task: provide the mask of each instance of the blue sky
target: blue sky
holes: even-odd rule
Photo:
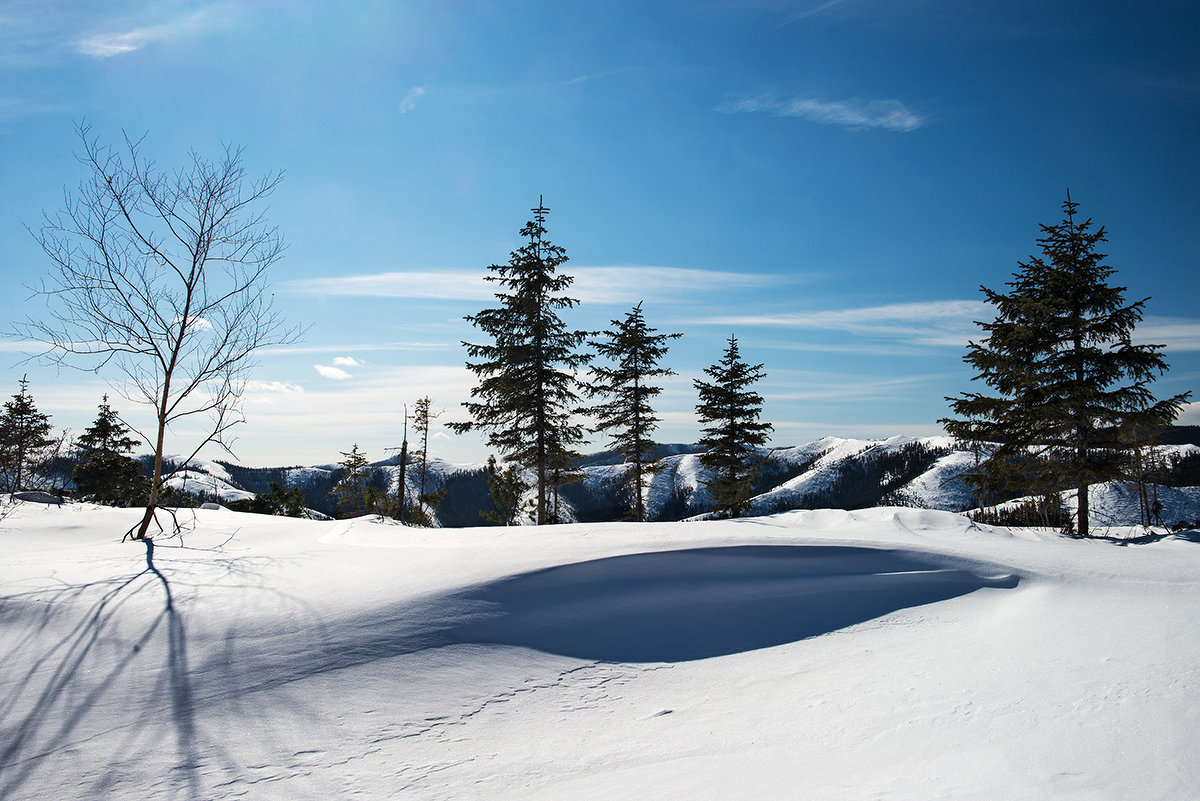
[[[688,2],[62,2],[0,2],[0,187],[0,319],[38,315],[43,304],[24,290],[49,266],[29,232],[83,175],[73,126],[84,118],[105,141],[146,134],[145,149],[166,167],[182,166],[190,150],[216,155],[224,142],[242,146],[249,172],[286,171],[267,213],[290,244],[270,279],[280,312],[308,329],[301,343],[261,353],[235,452],[248,465],[327,463],[356,443],[374,460],[401,441],[401,406],[427,393],[452,421],[473,382],[460,342],[480,340],[462,318],[487,306],[486,265],[506,260],[531,209],[544,195],[551,240],[566,248],[581,305],[563,315],[575,327],[599,329],[640,301],[651,326],[684,333],[666,360],[678,372],[661,399],[663,441],[693,441],[697,435],[692,384],[734,333],[746,359],[766,365],[764,417],[775,424],[774,445],[798,444],[826,435],[937,434],[948,396],[972,387],[962,356],[975,319],[991,319],[977,286],[1000,287],[1035,248],[1039,222],[1056,223],[1068,187],[1084,213],[1109,228],[1108,260],[1132,298],[1151,297],[1139,339],[1165,344],[1172,371],[1155,386],[1160,396],[1200,386],[1200,12],[1190,3],[1061,2],[916,0],[692,0]],[[58,427],[85,428],[105,390],[123,415],[143,424],[146,417],[95,375],[21,363],[22,342],[0,342],[2,395],[9,396],[27,371],[35,399]],[[438,432],[431,449],[452,461],[483,461],[482,439]],[[180,428],[173,443],[181,451],[196,432]],[[1200,423],[1200,406],[1192,405],[1181,422]]]

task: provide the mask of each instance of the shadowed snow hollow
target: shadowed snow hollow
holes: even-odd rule
[[[530,572],[484,585],[465,593],[464,601],[485,603],[495,614],[457,628],[450,635],[456,641],[509,644],[580,658],[624,662],[680,662],[749,651],[820,635],[909,607],[941,601],[986,587],[1014,588],[1019,579],[1006,573],[985,578],[953,559],[903,551],[833,545],[803,546],[743,546],[669,551],[617,556]]]

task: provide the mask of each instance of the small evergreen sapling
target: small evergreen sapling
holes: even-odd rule
[[[507,464],[501,469],[494,455],[490,455],[485,468],[488,478],[488,489],[493,505],[493,510],[481,512],[481,517],[486,521],[505,526],[516,525],[523,516],[529,516],[537,512],[532,502],[522,503],[522,499],[528,487],[521,475],[519,467],[513,464]]]
[[[344,459],[338,464],[342,471],[342,476],[332,490],[340,517],[354,517],[372,511],[379,500],[376,496],[376,491],[369,484],[371,469],[366,455],[360,451],[355,443],[351,452],[340,452]],[[372,495],[368,499],[368,489],[372,489]]]
[[[109,404],[107,394],[100,403],[97,419],[75,440],[81,459],[71,474],[79,496],[95,503],[126,507],[144,503],[149,493],[150,479],[138,462],[127,455],[138,443]]]
[[[19,392],[3,405],[3,410],[0,414],[0,478],[3,482],[2,489],[7,492],[14,492],[26,489],[38,489],[39,469],[46,463],[57,440],[51,436],[51,427],[48,416],[38,410],[28,389],[28,378],[24,376],[19,381]]]

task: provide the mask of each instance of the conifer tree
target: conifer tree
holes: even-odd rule
[[[72,472],[72,479],[80,496],[96,503],[117,506],[129,506],[145,502],[149,492],[149,478],[138,462],[127,455],[138,443],[108,403],[108,396],[104,395],[95,421],[75,440],[81,459]]]
[[[721,360],[703,371],[713,379],[711,383],[695,379],[693,383],[700,396],[696,407],[704,435],[697,443],[706,450],[700,457],[701,463],[716,474],[707,485],[714,511],[732,517],[739,517],[748,507],[762,459],[756,450],[767,442],[774,426],[760,421],[763,397],[749,387],[764,376],[763,365],[749,365],[741,359],[736,338],[731,335]]]
[[[1042,253],[1018,264],[1007,293],[980,288],[998,315],[992,323],[978,323],[988,336],[970,344],[964,360],[979,371],[974,380],[981,380],[999,394],[965,393],[949,400],[957,419],[942,419],[947,432],[961,441],[999,443],[978,470],[967,476],[979,493],[989,493],[1023,484],[1036,495],[1071,486],[1077,488],[1079,536],[1089,535],[1089,485],[1120,476],[1125,450],[1138,444],[1118,436],[1120,431],[1153,431],[1173,421],[1190,392],[1158,402],[1149,385],[1169,368],[1158,345],[1134,345],[1130,337],[1148,299],[1126,303],[1125,288],[1107,283],[1115,271],[1096,248],[1107,239],[1105,228],[1092,229],[1092,219],[1077,220],[1077,205],[1067,194],[1060,224],[1040,226],[1043,235],[1036,241]]]
[[[51,428],[48,416],[38,410],[28,389],[27,375],[18,380],[20,391],[3,405],[3,410],[0,414],[0,475],[3,479],[3,491],[14,492],[30,488],[36,479],[37,469],[45,463],[56,440],[50,436]]]
[[[534,509],[522,504],[522,499],[527,487],[518,467],[512,463],[500,468],[494,455],[489,455],[485,468],[488,478],[488,490],[493,503],[493,510],[481,512],[481,517],[485,520],[505,526],[516,525],[522,514],[534,513]]]
[[[227,503],[226,507],[232,510],[260,514],[294,517],[303,517],[306,513],[306,501],[303,491],[296,487],[286,487],[276,482],[268,482],[269,492],[256,494],[253,498],[240,499]]]
[[[337,507],[344,517],[352,517],[363,514],[367,507],[368,497],[367,498],[371,469],[366,455],[360,451],[355,443],[351,452],[340,452],[344,459],[338,463],[344,473],[333,489]],[[371,506],[374,506],[378,499],[373,496]]]
[[[465,406],[472,418],[470,422],[448,424],[451,429],[461,433],[475,429],[488,430],[487,444],[498,449],[508,461],[529,466],[536,474],[536,523],[546,523],[550,515],[549,499],[556,465],[565,461],[573,446],[584,440],[582,427],[572,421],[579,394],[574,371],[586,365],[589,356],[577,350],[589,333],[566,328],[558,311],[575,306],[578,301],[565,295],[574,278],[556,271],[568,259],[564,249],[547,241],[545,223],[548,210],[540,200],[533,217],[520,232],[527,244],[511,253],[508,265],[491,265],[486,280],[499,285],[495,296],[501,305],[464,318],[493,339],[491,344],[464,343],[469,360],[466,367],[481,379]]]
[[[587,411],[596,417],[594,432],[609,432],[611,445],[631,467],[627,477],[634,519],[639,522],[645,521],[644,490],[657,468],[654,457],[656,445],[651,436],[660,421],[651,405],[651,400],[661,393],[662,387],[654,384],[654,380],[674,375],[674,371],[657,366],[667,351],[667,341],[681,337],[680,333],[662,334],[647,325],[639,302],[622,320],[611,320],[611,328],[603,332],[605,339],[590,341],[596,353],[614,362],[616,366],[592,365],[593,382],[587,391],[590,396],[606,396],[607,401]]]

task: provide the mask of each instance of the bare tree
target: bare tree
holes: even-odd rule
[[[113,370],[121,376],[115,383],[126,398],[153,407],[157,424],[153,433],[138,432],[154,451],[154,469],[145,515],[133,535],[144,540],[153,521],[163,481],[163,448],[167,428],[184,418],[209,417],[205,433],[183,465],[209,443],[230,449],[229,429],[244,420],[239,404],[254,352],[261,347],[296,340],[298,329],[285,325],[266,290],[266,272],[286,248],[276,228],[267,224],[261,205],[283,179],[279,172],[248,180],[242,162],[242,149],[227,147],[216,161],[191,152],[185,168],[167,172],[142,155],[142,140],[126,137],[120,149],[101,144],[85,123],[77,127],[83,150],[75,155],[88,172],[75,193],[65,189],[63,209],[46,217],[35,237],[54,265],[35,290],[47,300],[48,316],[18,326],[19,333],[47,346],[41,357],[91,371]]]

